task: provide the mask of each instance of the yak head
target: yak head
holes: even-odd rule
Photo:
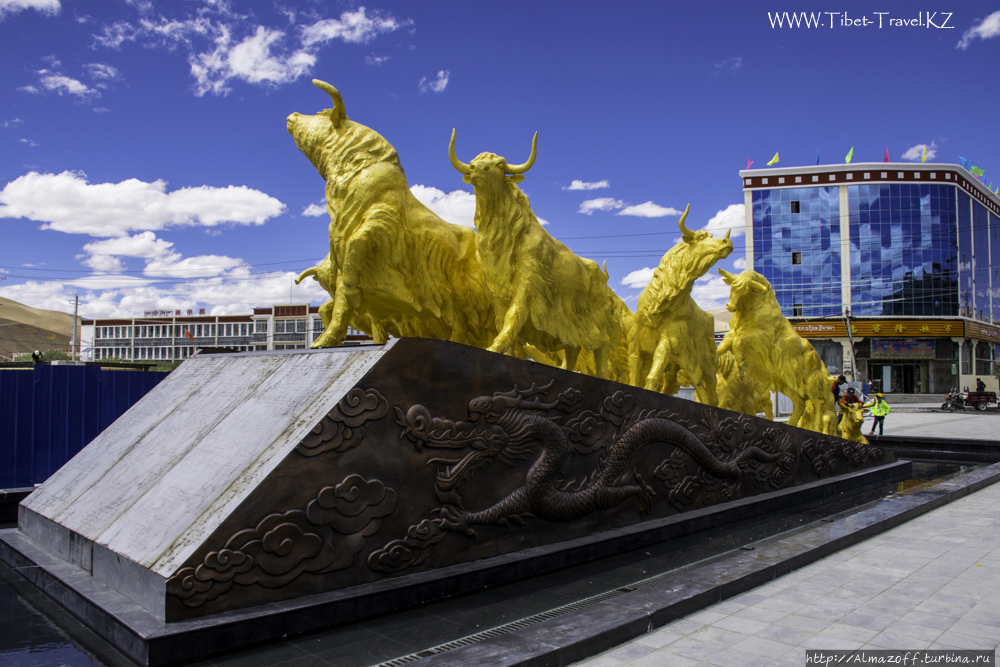
[[[685,221],[691,205],[688,205],[679,221],[679,228],[682,233],[681,242],[678,246],[683,259],[683,270],[691,272],[693,276],[700,277],[714,264],[721,259],[728,257],[733,249],[733,245],[729,237],[732,229],[727,230],[723,238],[714,238],[710,232],[704,230],[692,231],[685,226]]]
[[[767,280],[761,275],[749,269],[745,270],[738,275],[731,274],[720,268],[718,271],[725,283],[731,287],[730,298],[726,306],[729,311],[733,313],[750,311],[758,307],[762,300],[770,296],[773,301],[775,297],[772,288]]]
[[[312,83],[329,94],[334,104],[333,108],[324,110],[314,115],[306,115],[295,112],[289,115],[286,121],[286,126],[299,148],[325,178],[325,150],[329,138],[348,120],[343,100],[338,90],[330,84],[314,79]]]
[[[461,162],[457,157],[455,151],[455,143],[456,133],[453,128],[449,149],[449,155],[452,165],[462,174],[464,182],[474,185],[478,193],[483,188],[495,192],[501,191],[508,184],[517,184],[524,180],[523,174],[532,167],[536,158],[537,131],[534,136],[530,155],[526,163],[518,165],[511,165],[507,163],[504,157],[491,153],[481,153],[468,164]]]

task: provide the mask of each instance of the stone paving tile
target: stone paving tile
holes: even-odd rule
[[[648,654],[629,663],[629,665],[636,667],[664,667],[668,665],[679,667],[694,667],[700,664],[705,664],[678,654],[668,650],[660,650]],[[590,667],[590,663],[585,663]]]
[[[724,647],[730,647],[745,639],[747,634],[712,626],[709,626],[689,635],[691,639]]]
[[[956,622],[957,618],[935,614],[912,610],[901,617],[901,621],[942,631],[949,629]]]
[[[641,636],[634,641],[653,648],[658,649],[681,638],[682,636],[664,628],[663,628]]]
[[[755,636],[761,637],[792,645],[799,645],[806,641],[816,633],[812,631],[777,625],[771,625],[758,632]]]
[[[760,602],[756,603],[754,607],[783,612],[787,614],[794,613],[806,605],[786,600],[776,600],[772,598],[766,598]]]
[[[742,667],[763,667],[769,663],[771,658],[750,653],[734,649],[726,649],[715,654],[708,658],[708,663],[722,667],[731,667],[738,664]]]
[[[862,648],[913,650],[931,648],[995,650],[1000,642],[1000,516],[1000,483],[937,509],[917,519],[699,613],[668,625],[628,645],[640,647],[641,657],[627,662],[615,660],[611,651],[581,664],[591,667],[616,667],[621,664],[651,667],[708,664],[719,666],[803,665],[805,649],[850,650]]]
[[[834,623],[823,630],[820,634],[832,637],[860,642],[867,642],[879,633],[879,631],[857,626],[839,623]]]
[[[785,612],[772,610],[753,606],[744,609],[732,615],[737,618],[744,618],[765,623],[773,623],[789,614]],[[988,614],[982,614],[983,617],[988,616]]]
[[[652,647],[634,642],[630,642],[604,654],[606,657],[626,663],[630,662],[656,650]]]
[[[775,655],[779,655],[793,645],[759,636],[752,636],[745,638],[741,641],[733,646],[733,649],[744,652],[765,657],[772,660]]]

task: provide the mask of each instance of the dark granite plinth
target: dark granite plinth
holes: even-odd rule
[[[910,463],[898,462],[662,519],[513,554],[509,554],[336,591],[305,596],[298,599],[167,624],[125,596],[88,575],[84,570],[53,556],[14,529],[0,531],[0,558],[129,656],[144,665],[164,665],[238,649],[286,636],[353,622],[440,599],[501,584],[630,549],[724,525],[755,516],[827,497],[838,498],[854,489],[883,485],[910,476]],[[719,598],[699,591],[678,609],[695,609]],[[600,642],[620,636],[617,629]]]

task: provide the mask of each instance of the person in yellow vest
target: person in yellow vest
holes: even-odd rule
[[[876,393],[874,400],[862,407],[871,407],[871,412],[874,418],[871,430],[869,435],[874,435],[875,427],[878,426],[880,437],[883,433],[883,429],[885,416],[890,412],[891,408],[883,399],[882,393]]]

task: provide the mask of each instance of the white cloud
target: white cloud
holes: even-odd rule
[[[118,78],[120,74],[119,70],[112,66],[104,63],[90,63],[85,65],[91,77],[100,80],[112,80]]]
[[[631,272],[620,281],[621,286],[622,284],[634,289],[645,288],[651,280],[654,272],[654,268],[648,267]]]
[[[12,127],[16,125],[22,125],[23,121],[19,118],[14,119],[9,121],[4,121],[0,122],[0,128],[5,129]]]
[[[609,211],[623,208],[628,205],[620,200],[616,200],[612,198],[596,198],[598,199],[586,200],[580,204],[578,212],[586,215],[590,215],[595,211],[599,210],[604,211]]]
[[[715,64],[716,75],[724,71],[735,73],[742,69],[743,65],[742,57],[734,57],[724,60],[720,63]]]
[[[731,237],[736,237],[745,234],[745,204],[733,204],[724,209],[719,211],[714,217],[709,220],[704,229],[710,232],[716,237],[723,236],[727,230],[732,229]]]
[[[448,85],[450,73],[448,70],[440,70],[434,80],[428,81],[427,77],[421,77],[418,85],[421,93],[425,93],[429,91],[437,93],[443,92]]]
[[[161,258],[148,259],[143,273],[147,276],[180,278],[178,279],[200,278],[218,276],[230,269],[246,266],[242,259],[216,255],[202,255],[182,259],[180,253],[172,253]]]
[[[101,96],[98,90],[89,87],[80,81],[64,75],[44,69],[38,71],[40,77],[38,86],[32,85],[24,86],[18,89],[30,93],[39,93],[44,91],[53,92],[61,96],[65,94],[73,95],[83,100]]]
[[[984,40],[1000,35],[1000,11],[996,11],[988,16],[979,23],[968,29],[962,36],[956,47],[965,51],[976,37]]]
[[[410,187],[411,194],[428,208],[444,220],[448,222],[474,228],[475,204],[475,194],[460,190],[456,190],[448,193],[433,187],[416,184]]]
[[[733,265],[734,269],[741,270],[739,271],[745,270],[747,265],[745,257],[739,257],[734,260]]]
[[[18,141],[22,143],[26,143],[27,144],[31,147],[37,147],[39,144],[32,140],[24,138],[20,138]]]
[[[377,14],[370,17],[366,15],[366,10],[363,6],[352,12],[348,11],[341,14],[340,19],[325,19],[311,25],[301,27],[301,41],[304,46],[310,46],[327,42],[335,39],[339,39],[346,43],[369,43],[379,35],[389,33],[412,24],[410,20],[400,21],[391,16],[381,16]]]
[[[691,294],[698,306],[705,310],[717,310],[725,308],[730,295],[730,286],[725,284],[721,275],[706,274],[695,281]]]
[[[81,250],[88,255],[108,255],[147,258],[156,258],[171,254],[173,243],[162,239],[158,239],[152,231],[147,231],[132,236],[111,238],[85,244]]]
[[[125,271],[127,267],[123,261],[116,257],[108,255],[96,255],[83,258],[82,263],[95,271],[103,273],[120,273]]]
[[[368,43],[380,35],[392,32],[413,22],[378,13],[369,16],[364,7],[342,13],[339,19],[324,19],[310,25],[299,26],[291,36],[281,29],[249,23],[247,16],[235,15],[226,2],[210,2],[197,10],[197,15],[181,20],[150,16],[152,4],[140,9],[144,16],[134,23],[123,21],[104,27],[100,33],[94,35],[95,44],[117,50],[124,42],[138,42],[146,45],[173,49],[180,45],[187,48],[190,71],[195,80],[194,92],[199,96],[209,93],[222,96],[230,91],[229,82],[235,79],[267,87],[273,87],[288,83],[308,74],[317,62],[317,52],[333,39],[349,43]],[[376,65],[389,57],[374,57]]]
[[[216,50],[191,56],[189,60],[191,72],[196,81],[195,92],[200,96],[208,92],[218,95],[229,92],[228,81],[234,78],[240,79],[252,84],[260,84],[274,86],[290,82],[309,72],[316,61],[316,56],[304,50],[298,50],[282,55],[272,53],[272,49],[284,38],[285,33],[279,30],[270,30],[262,26],[257,26],[256,33],[234,45],[229,28],[224,28],[216,41]]]
[[[608,180],[603,180],[595,182],[584,182],[580,180],[573,180],[570,185],[571,186],[561,188],[564,190],[592,190],[605,188],[609,188],[610,184]]]
[[[679,215],[683,212],[671,207],[660,206],[651,201],[637,205],[629,205],[616,214],[620,215],[652,218]]]
[[[317,217],[325,215],[327,212],[325,205],[312,203],[303,209],[302,216]]]
[[[918,144],[911,147],[904,152],[901,157],[905,160],[918,161],[922,159],[923,152],[926,148],[927,154],[927,159],[933,159],[937,154],[937,148],[936,143],[932,141],[931,145],[923,144]]]
[[[110,109],[106,107],[96,107],[92,110],[96,113],[107,113],[111,110]]]
[[[548,221],[536,215],[536,219],[541,225],[546,226],[550,224]]]
[[[54,15],[58,13],[61,7],[59,0],[0,0],[0,19],[2,19],[8,14],[15,14],[26,9],[34,9],[44,14]]]
[[[22,217],[46,223],[41,228],[101,237],[123,236],[132,231],[152,231],[175,226],[215,226],[229,222],[243,224],[262,224],[268,219],[281,214],[286,207],[280,201],[262,192],[243,186],[220,188],[205,186],[184,188],[167,193],[165,181],[158,180],[151,183],[130,179],[117,183],[89,184],[84,174],[66,171],[60,174],[42,174],[31,172],[8,183],[0,193],[0,217]]]
[[[365,57],[365,63],[369,65],[380,65],[390,60],[392,58],[389,56],[376,56],[373,54]]]

